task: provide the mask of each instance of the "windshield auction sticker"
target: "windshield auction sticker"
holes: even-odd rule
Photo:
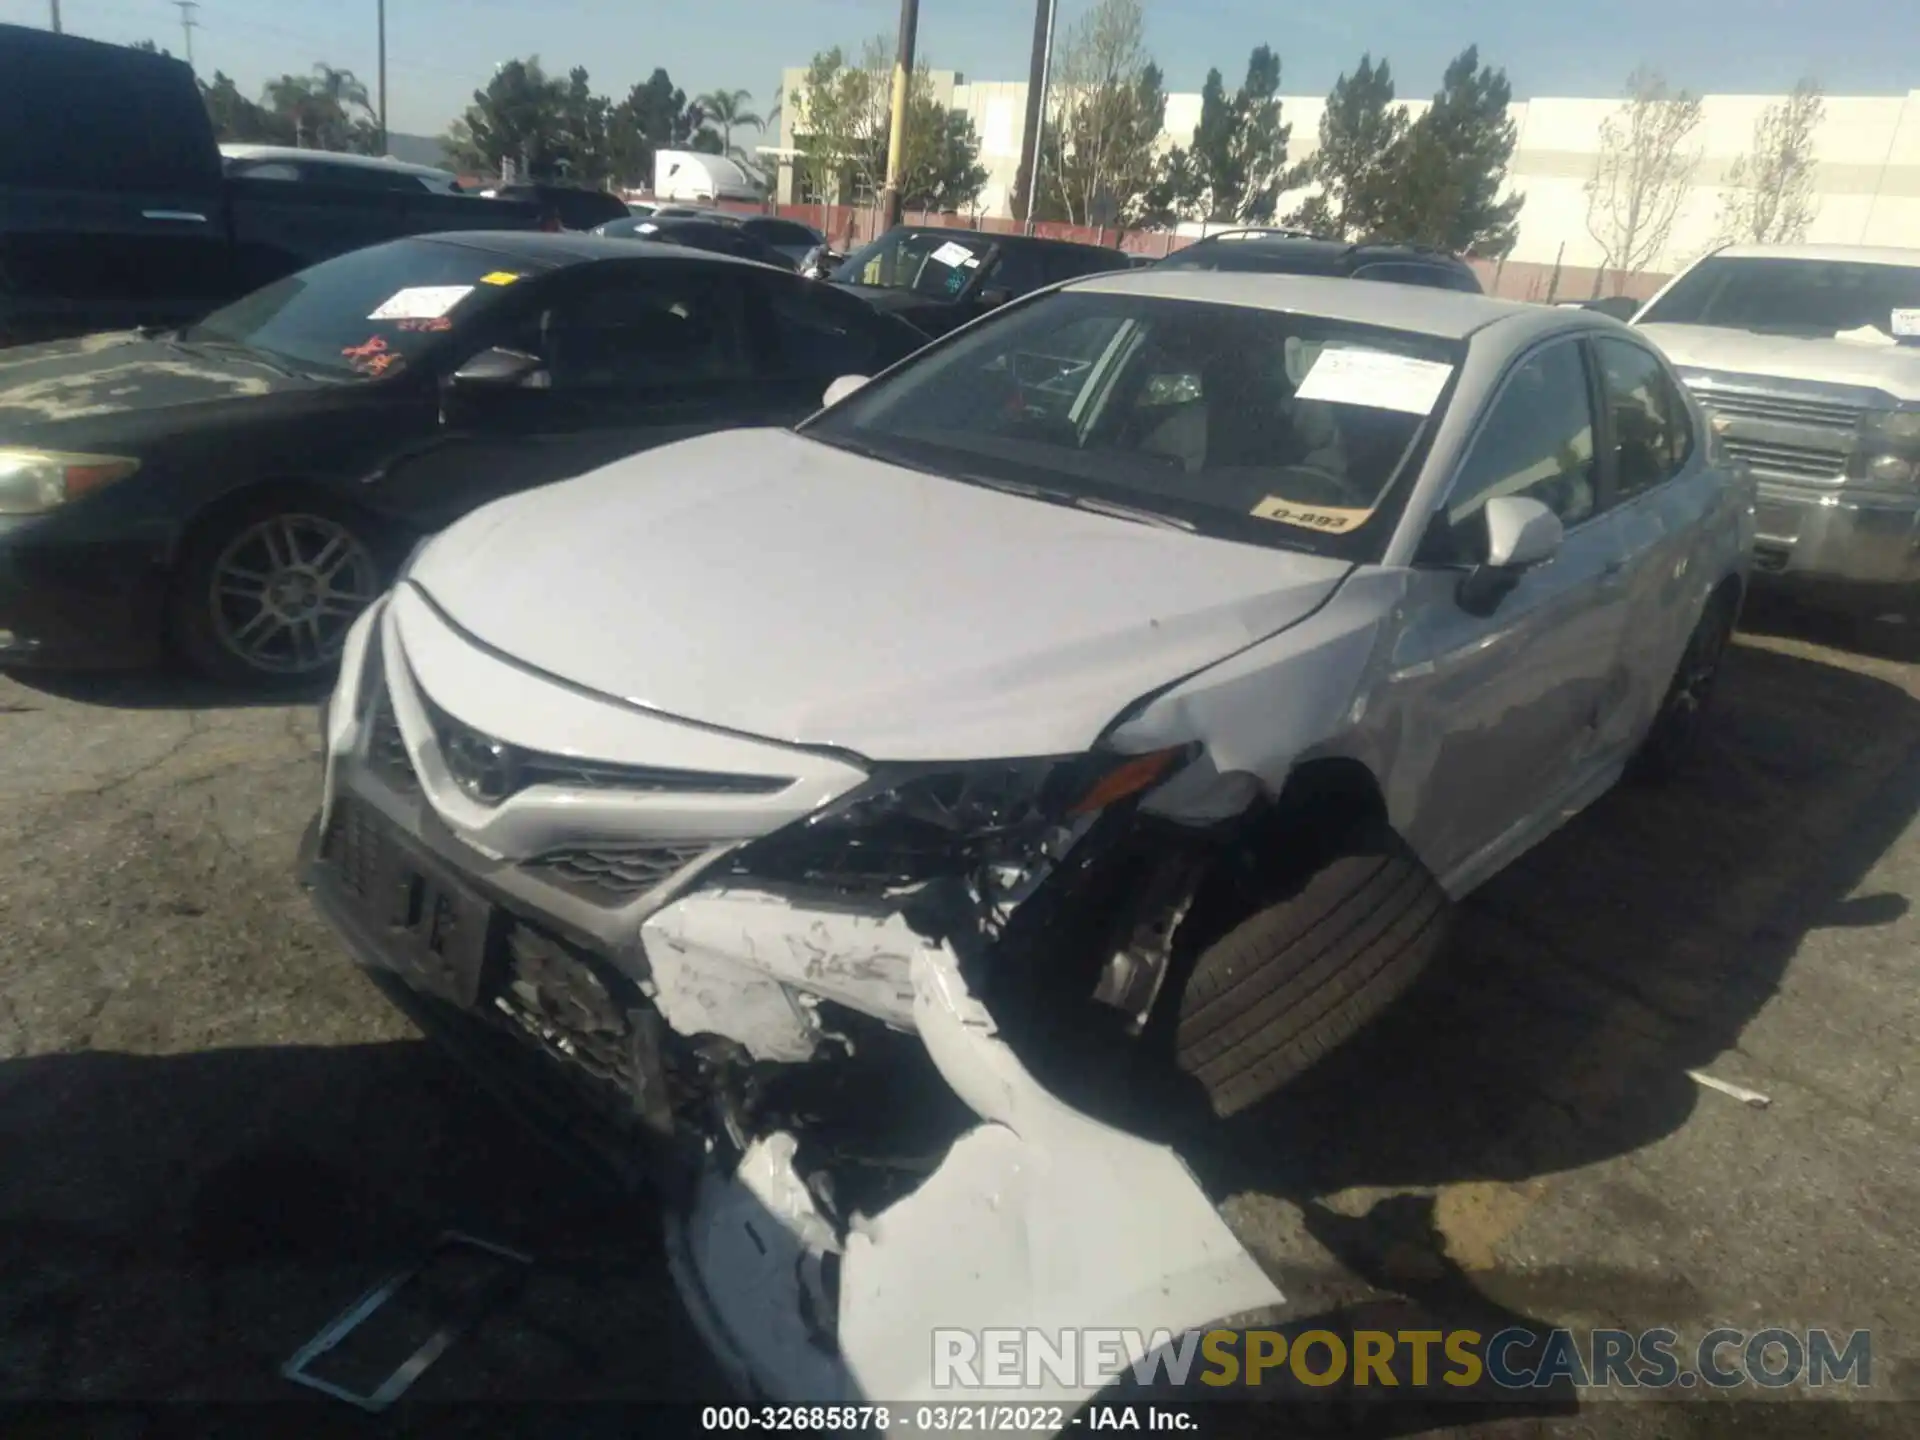
[[[1430,414],[1453,369],[1450,365],[1376,350],[1350,347],[1329,347],[1320,353],[1296,392],[1295,399],[1357,405],[1419,415]]]
[[[1257,504],[1250,512],[1253,517],[1276,521],[1326,533],[1338,534],[1347,532],[1363,524],[1373,512],[1369,509],[1308,506],[1297,504],[1279,496],[1270,495]]]
[[[427,320],[441,318],[471,292],[471,285],[411,287],[399,290],[368,315],[369,320]]]
[[[493,286],[506,286],[514,283],[522,277],[517,272],[501,271],[493,271],[479,278],[481,283]]]
[[[1890,318],[1891,333],[1896,337],[1903,338],[1920,337],[1920,309],[1905,308],[1892,310]]]
[[[977,261],[971,250],[957,242],[947,242],[932,252],[931,259],[951,268],[976,265]]]

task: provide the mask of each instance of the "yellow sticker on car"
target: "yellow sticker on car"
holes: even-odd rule
[[[1326,533],[1345,533],[1364,523],[1373,512],[1368,509],[1310,506],[1297,504],[1278,496],[1267,496],[1249,512],[1255,517],[1285,523]]]
[[[480,277],[480,283],[496,286],[504,286],[514,284],[521,276],[515,272],[495,271]]]

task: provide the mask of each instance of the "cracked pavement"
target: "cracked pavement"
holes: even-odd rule
[[[1288,1296],[1288,1328],[1537,1323],[1701,1332],[1713,1325],[1872,1328],[1876,1394],[1919,1401],[1920,989],[1914,983],[1920,928],[1920,666],[1818,645],[1801,633],[1747,638],[1728,663],[1709,751],[1676,787],[1620,789],[1478,894],[1463,910],[1453,952],[1401,1007],[1279,1099],[1182,1149]],[[529,1250],[540,1261],[521,1298],[426,1373],[415,1396],[550,1401],[602,1397],[723,1398],[665,1280],[654,1216],[592,1191],[506,1121],[360,979],[310,912],[291,870],[319,777],[312,705],[217,706],[182,681],[21,677],[0,684],[0,1138],[0,1399],[265,1400],[293,1393],[276,1367],[362,1289],[451,1226]],[[1546,1403],[1477,1418],[1376,1406],[1350,1421],[1382,1434],[1638,1435],[1910,1433],[1910,1405],[1645,1405],[1599,1401],[1572,1415]],[[1686,1078],[1691,1068],[1767,1094],[1758,1110]]]

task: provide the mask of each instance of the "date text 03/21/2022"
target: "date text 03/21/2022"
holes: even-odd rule
[[[1092,1405],[1078,1411],[1059,1405],[962,1404],[936,1403],[893,1407],[882,1405],[706,1406],[700,1414],[703,1432],[895,1432],[1052,1435],[1068,1429],[1190,1431],[1197,1428],[1196,1417],[1177,1407],[1119,1404]]]

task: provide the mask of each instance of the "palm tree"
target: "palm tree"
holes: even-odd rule
[[[744,89],[730,90],[719,90],[697,97],[695,103],[705,119],[718,125],[722,131],[723,152],[731,158],[743,155],[731,142],[731,133],[734,126],[760,128],[767,122],[761,117],[745,107],[752,102],[751,92]]]

